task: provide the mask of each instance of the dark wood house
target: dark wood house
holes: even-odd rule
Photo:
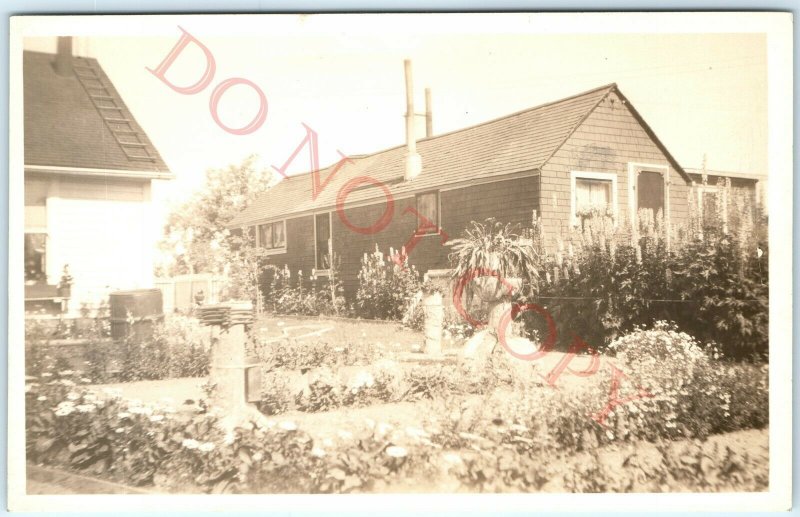
[[[688,216],[688,202],[691,179],[614,83],[470,127],[414,141],[412,129],[408,144],[351,159],[334,172],[335,166],[319,171],[318,182],[330,180],[321,191],[315,191],[312,173],[290,176],[255,201],[232,221],[231,228],[253,231],[275,265],[287,265],[293,273],[325,270],[329,248],[341,259],[341,276],[347,294],[355,293],[361,257],[378,246],[382,252],[407,246],[410,262],[421,272],[448,267],[446,239],[459,237],[471,222],[490,218],[529,226],[534,209],[540,215],[547,244],[553,245],[558,235],[572,226],[585,211],[602,207],[618,222],[633,222],[639,207],[660,210],[672,225],[684,223]],[[408,173],[410,156],[418,153],[416,172]]]

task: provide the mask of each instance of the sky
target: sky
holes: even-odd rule
[[[410,57],[413,64],[416,112],[424,112],[424,87],[432,88],[434,134],[458,129],[614,82],[633,104],[683,167],[701,167],[705,155],[708,169],[767,174],[767,79],[766,38],[759,34],[623,34],[449,33],[445,26],[438,33],[385,31],[362,26],[358,30],[291,33],[235,36],[235,30],[196,36],[212,54],[217,68],[210,86],[194,95],[180,95],[147,70],[158,67],[182,35],[178,28],[169,36],[83,36],[76,38],[75,53],[96,57],[177,178],[154,186],[154,198],[161,206],[184,199],[202,185],[205,169],[238,163],[251,154],[259,155],[258,166],[282,165],[305,136],[304,122],[318,133],[321,166],[338,160],[337,150],[349,155],[368,153],[404,143],[405,90],[403,60]],[[262,127],[247,136],[227,133],[212,118],[209,106],[212,90],[227,78],[244,78],[259,86],[267,99],[267,117]],[[219,120],[232,127],[245,125],[258,111],[258,94],[245,85],[232,86],[219,100]],[[205,57],[197,45],[188,45],[165,76],[179,86],[196,82],[205,67]],[[25,38],[24,49],[54,52],[55,37]],[[289,170],[291,174],[311,168],[304,152]],[[424,118],[418,117],[418,135],[424,135]],[[191,23],[182,27],[194,35]]]

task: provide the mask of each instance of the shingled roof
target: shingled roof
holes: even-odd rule
[[[56,55],[42,52],[24,51],[23,56],[24,98],[24,145],[25,165],[52,172],[77,173],[84,169],[118,172],[122,174],[146,178],[172,178],[169,169],[143,130],[139,125],[96,59],[73,56],[73,71],[68,75],[58,75],[53,65]]]
[[[351,158],[352,162],[342,166],[316,200],[312,200],[310,173],[298,174],[285,179],[259,197],[231,221],[230,226],[235,228],[315,210],[333,209],[338,191],[348,181],[359,176],[368,176],[385,184],[395,198],[459,183],[465,183],[522,172],[540,170],[585,119],[612,90],[622,96],[615,84],[609,84],[592,90],[463,129],[422,139],[417,142],[417,150],[422,160],[422,172],[411,181],[403,181],[406,149],[405,145],[392,148],[369,155]],[[347,206],[374,199],[382,199],[384,195],[380,187],[357,188],[347,196]],[[686,175],[631,106],[632,112],[681,174]],[[334,165],[318,172],[322,181],[330,175]]]

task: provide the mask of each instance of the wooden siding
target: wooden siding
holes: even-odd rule
[[[448,190],[440,191],[440,227],[450,239],[459,237],[473,220],[482,221],[492,216],[502,222],[509,222],[526,226],[530,224],[532,211],[538,209],[539,185],[537,175]],[[417,228],[417,217],[406,209],[415,207],[415,197],[394,199],[394,209],[391,222],[379,232],[368,234],[359,233],[346,226],[338,212],[332,211],[333,250],[341,260],[340,273],[347,297],[352,301],[358,288],[358,275],[363,254],[373,252],[377,243],[381,252],[387,255],[390,247],[397,250],[407,243]],[[294,275],[301,269],[307,278],[314,265],[314,233],[312,215],[287,220],[287,253],[272,255],[269,262],[278,266],[288,265]],[[449,267],[447,256],[452,249],[442,244],[442,235],[431,234],[421,238],[409,255],[409,262],[422,274],[429,270]],[[352,226],[367,227],[380,219],[386,208],[385,201],[377,204],[346,208],[343,213]]]
[[[545,242],[548,247],[554,246],[559,235],[563,235],[569,230],[571,205],[570,192],[570,171],[613,173],[617,175],[618,215],[620,221],[629,221],[629,186],[628,169],[629,163],[641,163],[653,165],[669,166],[670,188],[668,193],[672,227],[684,224],[688,218],[688,203],[689,185],[679,172],[670,167],[666,157],[622,102],[615,92],[611,92],[607,98],[593,111],[541,170],[541,210]]]

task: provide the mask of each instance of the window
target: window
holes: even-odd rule
[[[616,187],[617,179],[616,174],[610,173],[580,172],[573,171],[571,175],[571,213],[573,224],[579,224],[584,220],[592,217],[605,216],[612,217],[616,222],[617,200],[617,191]]]
[[[315,223],[315,268],[319,270],[327,270],[331,267],[329,258],[332,244],[331,239],[331,226],[330,213],[316,215],[314,219]]]
[[[661,173],[652,171],[641,171],[638,175],[637,195],[638,205],[638,210],[647,209],[651,210],[654,218],[661,211],[663,217],[664,203],[664,177]]]
[[[25,279],[26,283],[46,283],[46,234],[42,233],[26,233],[24,245],[25,273]]]
[[[707,232],[722,228],[722,225],[726,222],[727,215],[724,211],[725,206],[720,200],[721,192],[719,188],[714,186],[707,186],[703,185],[698,187],[698,199],[699,209],[701,216],[703,231]]]
[[[439,197],[438,192],[433,192],[416,195],[416,210],[421,217],[417,217],[417,233],[423,234],[426,233],[438,233],[439,219]]]
[[[258,226],[258,245],[268,250],[281,250],[286,248],[285,220],[276,222],[263,224]]]

